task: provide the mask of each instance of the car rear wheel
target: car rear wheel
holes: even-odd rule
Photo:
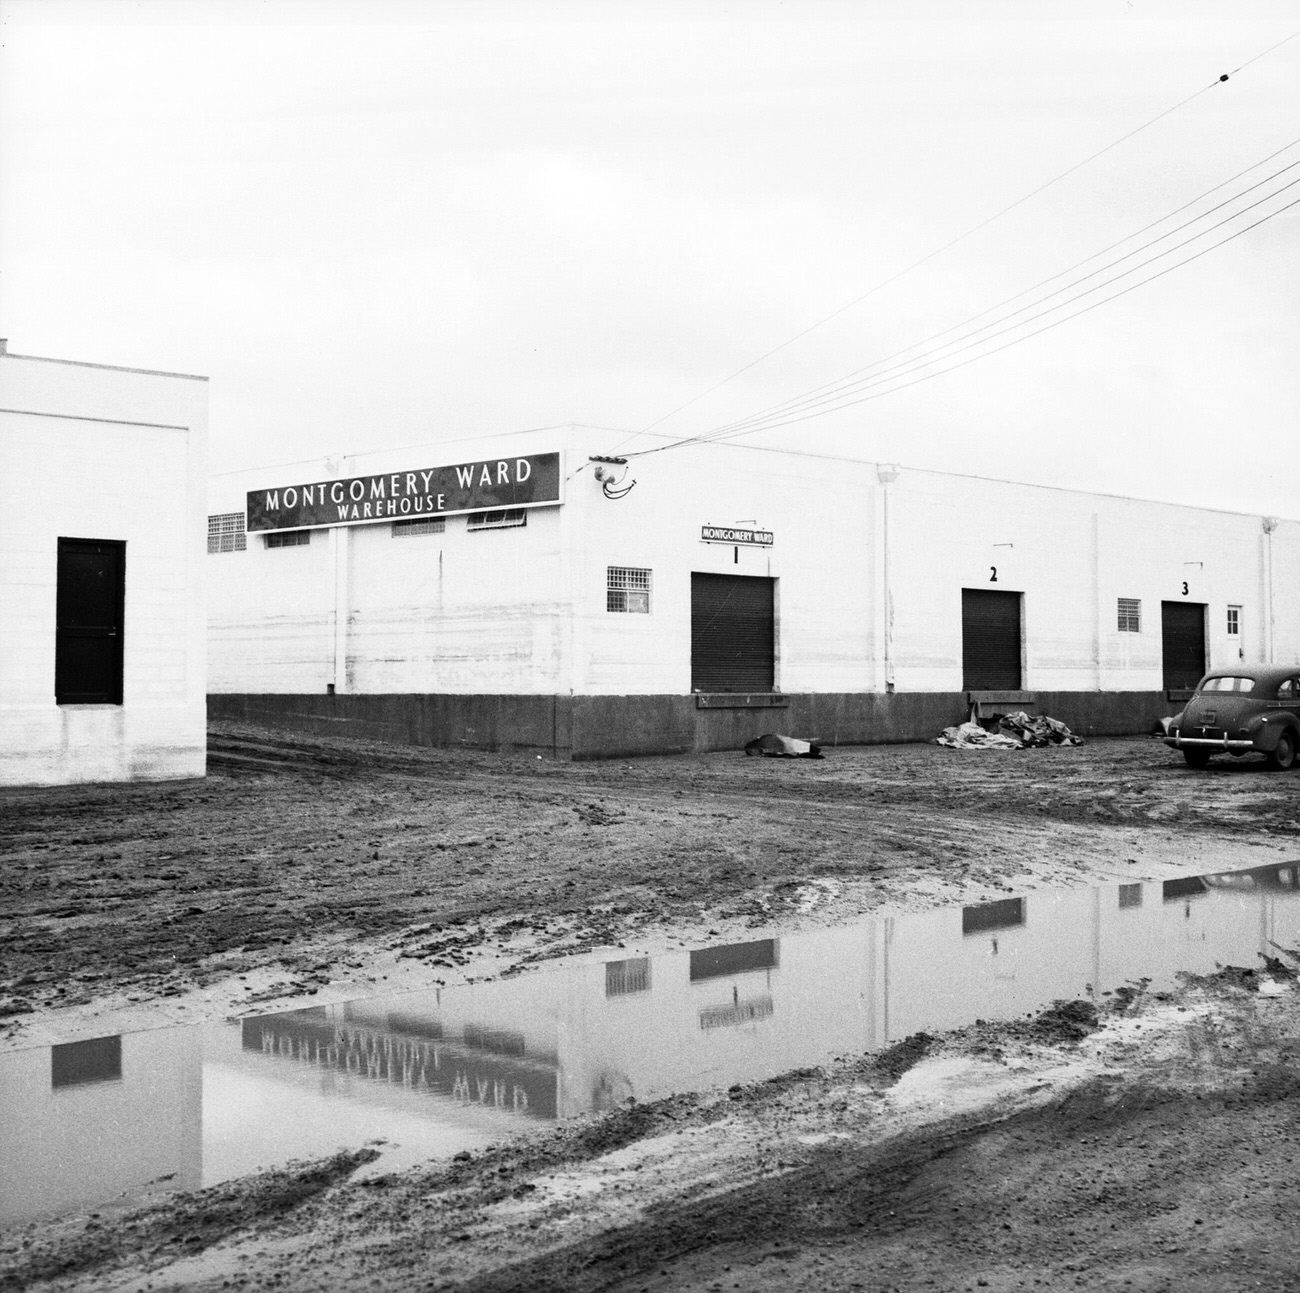
[[[1211,754],[1203,748],[1183,748],[1183,755],[1188,766],[1194,768],[1203,768],[1207,766]]]
[[[1292,767],[1296,759],[1297,745],[1295,735],[1290,732],[1282,732],[1274,749],[1267,757],[1269,767],[1276,770],[1285,770]]]

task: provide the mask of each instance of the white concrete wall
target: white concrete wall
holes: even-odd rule
[[[52,784],[83,781],[203,776],[205,768],[206,623],[203,592],[206,476],[207,382],[203,379],[2,354],[0,358],[0,751],[0,784]],[[57,550],[60,536],[126,542],[123,704],[56,706],[54,691]]]
[[[575,550],[579,643],[575,656],[574,689],[580,694],[689,693],[691,572],[770,577],[776,580],[777,686],[786,692],[872,690],[875,680],[875,591],[871,553],[877,489],[873,465],[702,445],[631,461],[625,471],[638,485],[623,499],[606,498],[587,470],[577,475],[569,492],[569,522],[585,539]],[[651,616],[606,611],[606,571],[613,564],[652,569],[654,585]],[[770,548],[701,542],[704,525],[741,526],[771,530],[776,539]],[[573,453],[575,464],[587,454]]]
[[[1268,657],[1263,517],[906,470],[891,489],[891,582],[894,589],[899,691],[950,691],[961,689],[961,589],[1012,590],[1024,594],[1024,688],[1051,691],[1158,690],[1162,684],[1161,601],[1205,604],[1209,666]],[[1274,659],[1300,659],[1296,580],[1291,577],[1300,547],[1300,522],[1283,521],[1274,533]],[[1120,632],[1116,623],[1119,597],[1141,600],[1141,632]],[[1227,637],[1226,607],[1242,606],[1242,632],[1237,643]]]
[[[566,611],[559,556],[560,508],[530,508],[525,527],[469,531],[465,516],[448,517],[445,533],[394,538],[389,524],[356,527],[350,534],[350,611],[347,650],[348,690],[367,692],[552,694],[561,688],[560,666]]]
[[[248,534],[246,551],[209,555],[211,662],[209,689],[215,693],[324,693],[331,683],[339,693],[553,694],[566,689],[569,595],[562,559],[564,506],[530,507],[524,527],[469,531],[465,515],[447,517],[445,532],[395,538],[389,521],[313,530],[309,546],[267,549],[262,533]],[[247,491],[292,483],[454,464],[499,455],[549,452],[562,448],[562,435],[539,432],[253,470],[214,478],[209,496],[209,513],[244,511]]]
[[[335,676],[333,658],[334,588],[333,554],[327,531],[313,531],[308,546],[267,550],[260,535],[248,534],[246,551],[207,555],[206,560],[210,635],[209,692],[324,692]],[[213,504],[211,512],[243,511],[242,495],[237,505]]]
[[[1162,685],[1160,601],[1204,603],[1210,661],[1300,657],[1300,522],[1284,521],[1266,536],[1263,518],[905,469],[884,486],[875,464],[730,445],[684,447],[633,459],[615,473],[632,492],[610,500],[593,476],[589,455],[614,453],[622,441],[616,434],[571,427],[248,472],[215,480],[208,511],[242,511],[247,489],[513,454],[563,450],[566,486],[561,506],[531,510],[526,529],[469,534],[463,517],[448,517],[446,533],[394,540],[386,523],[315,533],[310,548],[266,551],[260,536],[250,535],[248,552],[211,557],[213,692],[322,692],[332,680],[340,691],[684,696],[690,689],[690,575],[696,571],[766,576],[777,580],[777,688],[786,692],[921,692],[961,691],[961,590],[987,588],[1024,594],[1024,688],[1047,691],[1157,691]],[[607,567],[648,568],[653,580],[650,615],[606,611]],[[771,548],[701,543],[704,524],[771,529]],[[1118,632],[1117,598],[1142,600],[1141,633]],[[1242,606],[1241,641],[1227,638],[1226,607]],[[1266,589],[1272,562],[1272,626]]]

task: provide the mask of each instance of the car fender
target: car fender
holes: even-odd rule
[[[1251,723],[1249,730],[1257,748],[1263,752],[1269,753],[1274,750],[1282,733],[1289,732],[1300,742],[1300,719],[1289,713],[1269,713],[1261,716]]]

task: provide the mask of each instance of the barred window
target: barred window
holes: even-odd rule
[[[607,567],[607,612],[649,613],[652,577],[652,572],[648,569],[620,567]]]
[[[625,995],[648,991],[651,985],[650,976],[650,958],[639,958],[606,963],[606,996]]]
[[[1140,632],[1140,619],[1141,603],[1140,599],[1124,598],[1119,598],[1117,614],[1118,632]]]
[[[309,545],[311,537],[311,530],[301,530],[297,531],[269,532],[264,535],[265,547],[269,549]]]
[[[1241,619],[1240,614],[1242,608],[1239,605],[1227,606],[1227,634],[1230,636],[1239,636]]]
[[[524,527],[527,523],[527,511],[521,508],[474,513],[469,515],[467,528],[472,531],[477,530]]]
[[[444,517],[435,517],[393,521],[391,527],[391,537],[396,538],[427,534],[444,533],[446,528],[446,521]]]
[[[242,551],[246,550],[246,528],[245,515],[242,511],[230,513],[208,515],[208,531],[207,550],[209,554]]]

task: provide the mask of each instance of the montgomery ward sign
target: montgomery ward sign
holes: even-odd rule
[[[261,489],[247,493],[247,530],[258,531],[344,525],[558,503],[560,499],[559,454],[554,452],[455,465]]]
[[[732,544],[744,544],[760,546],[771,546],[774,542],[774,535],[771,531],[703,525],[700,539],[705,542]]]

